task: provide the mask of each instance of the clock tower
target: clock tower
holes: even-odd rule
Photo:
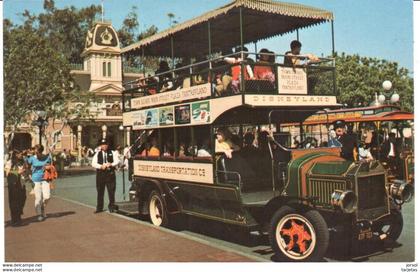
[[[121,52],[120,45],[117,34],[111,23],[105,22],[97,22],[92,29],[88,31],[85,43],[85,48],[82,54],[84,58],[84,69],[91,74],[91,82],[89,91],[94,91],[107,85],[112,85],[117,88],[122,90],[122,77]]]

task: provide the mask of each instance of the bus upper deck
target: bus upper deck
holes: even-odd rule
[[[125,84],[124,99],[131,102],[124,103],[124,111],[136,111],[144,109],[189,101],[218,98],[230,105],[269,106],[303,106],[323,108],[337,106],[335,84],[335,73],[334,60],[330,58],[318,58],[311,55],[293,55],[293,57],[277,54],[268,50],[260,50],[259,54],[248,52],[244,45],[255,43],[261,40],[294,31],[328,21],[332,23],[333,15],[328,11],[301,5],[264,0],[237,0],[227,5],[152,36],[122,49],[127,59],[137,58],[143,64],[146,57],[160,57],[160,66],[154,75],[146,75],[146,69],[142,78]],[[298,60],[296,64],[288,65],[290,57]],[[125,126],[134,125],[129,121]],[[236,46],[235,52],[231,51]]]

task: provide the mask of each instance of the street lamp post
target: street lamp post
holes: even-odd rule
[[[48,114],[44,111],[40,110],[35,112],[37,116],[37,119],[32,123],[39,127],[39,145],[42,145],[42,132],[44,127],[48,124],[46,116]]]
[[[393,86],[391,81],[388,80],[384,80],[382,84],[382,89],[383,87],[384,92],[378,95],[378,93],[375,93],[375,98],[374,105],[377,106],[385,104],[394,104],[398,103],[400,98],[398,93],[394,91],[390,92]],[[378,160],[380,159],[380,155],[379,148],[377,150],[377,156]],[[379,146],[379,137],[377,137],[377,146]],[[377,129],[379,130],[379,124]]]
[[[123,188],[123,200],[125,200],[125,161],[126,157],[125,159],[124,148],[123,150],[123,154],[122,171]],[[119,129],[122,133],[123,137],[123,148],[125,145],[124,128],[122,124],[121,126],[120,124]]]
[[[393,104],[398,102],[400,98],[398,93],[397,93],[394,91],[390,92],[393,86],[391,81],[387,80],[385,80],[382,84],[383,90],[384,88],[384,93],[379,95],[378,98],[378,100],[380,104],[384,104],[387,100],[389,105],[389,103]]]

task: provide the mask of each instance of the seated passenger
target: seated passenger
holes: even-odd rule
[[[167,141],[169,142],[165,143],[163,153],[164,151],[163,156],[168,157],[172,157],[174,153],[174,150],[172,142],[174,141]]]
[[[169,72],[170,70],[168,63],[165,61],[160,61],[158,70],[155,71],[155,75],[159,75],[157,76],[159,83],[159,88],[160,92],[164,92],[172,89],[173,88],[173,84],[172,81],[167,81],[171,79],[172,79],[172,73]]]
[[[155,137],[151,138],[151,142],[150,140],[151,145],[150,149],[148,151],[148,156],[157,157],[161,156],[160,155],[160,150],[159,150],[157,141]]]
[[[251,132],[247,132],[244,136],[244,145],[242,149],[241,148],[241,153],[244,158],[250,158],[254,156],[258,153],[258,148],[253,145],[255,136]]]
[[[193,85],[198,85],[206,83],[208,79],[209,73],[209,64],[208,60],[206,56],[202,56],[198,58],[197,57],[196,63],[193,67],[193,74],[192,81]]]
[[[158,80],[154,77],[148,77],[150,78],[146,79],[146,85],[147,87],[146,92],[147,90],[146,95],[153,95],[157,93],[158,87]]]
[[[190,76],[189,69],[187,68],[182,68],[188,65],[183,61],[177,64],[175,68],[178,70],[176,71],[175,72],[176,78],[174,81],[174,89],[179,89],[189,87],[191,86],[190,79],[189,74]]]
[[[233,144],[230,138],[230,133],[227,129],[219,128],[217,132],[215,146],[215,152],[218,153],[224,153],[228,159],[232,158],[232,153],[233,151],[237,151],[240,149],[237,145]]]
[[[210,145],[210,141],[209,138],[205,138],[199,148],[197,152],[197,157],[210,157],[212,156],[210,152],[211,150],[209,146]]]
[[[179,146],[178,155],[180,157],[190,157],[191,155],[190,150],[184,142],[180,142]]]
[[[242,59],[240,55],[235,55],[235,57],[225,57],[224,59],[226,63],[231,64],[232,64],[231,71],[232,75],[230,78],[230,83],[232,88],[232,92],[236,94],[240,92],[241,69],[241,65],[240,65],[244,60],[248,61],[247,56],[249,55],[245,53],[244,54],[244,59]],[[245,67],[245,71],[244,78],[245,80],[250,79],[254,79],[254,75],[251,67],[248,63]],[[248,49],[246,47],[242,48],[238,47],[234,50],[238,53],[242,51],[248,52]],[[229,82],[229,77],[230,76],[226,75],[223,80],[228,80]]]
[[[359,161],[364,161],[368,162],[373,160],[374,159],[371,153],[367,143],[365,142],[361,143],[360,142],[358,149]]]
[[[266,80],[267,80],[273,83],[275,82],[275,77],[273,71],[272,66],[270,66],[270,51],[264,48],[260,50],[258,57],[258,61],[255,65],[253,70],[255,79]]]
[[[301,55],[301,49],[302,45],[299,41],[295,40],[293,41],[292,41],[290,45],[291,51],[287,51],[285,54],[284,61],[284,65],[286,66],[295,68],[297,64],[298,65],[301,65],[301,60],[303,60],[308,59],[308,63],[311,62],[318,62],[319,58],[316,56],[312,54],[307,54]]]

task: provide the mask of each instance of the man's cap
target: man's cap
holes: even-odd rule
[[[109,145],[109,140],[105,138],[103,138],[98,141],[98,145],[105,145],[103,144]]]
[[[333,123],[334,129],[334,130],[338,128],[344,128],[346,124],[345,123],[343,120],[338,120]]]

